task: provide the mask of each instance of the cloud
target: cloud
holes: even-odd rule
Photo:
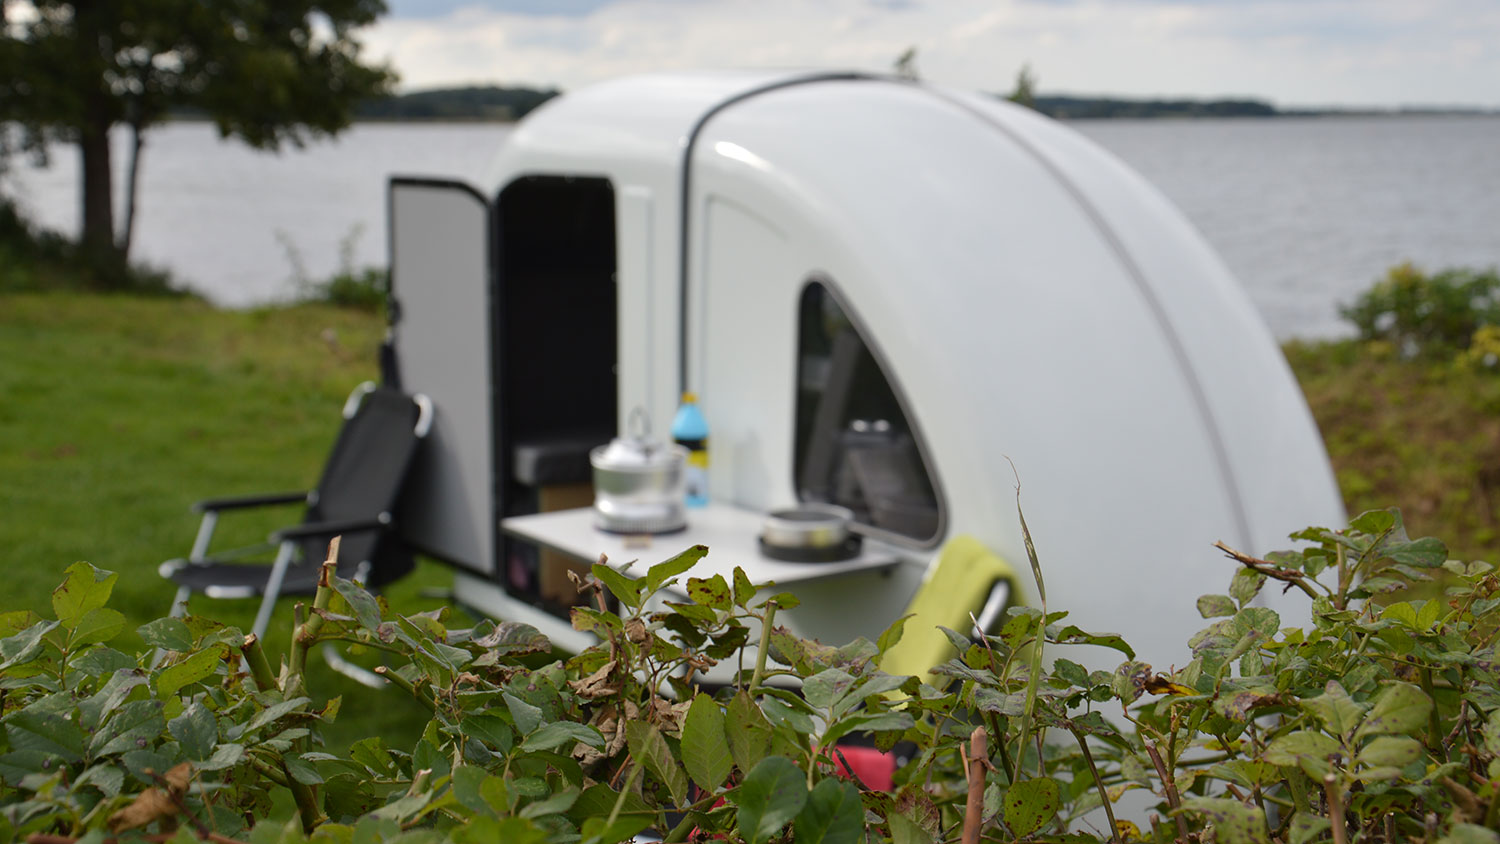
[[[1445,102],[1500,106],[1500,5],[1490,0],[1086,0],[595,0],[400,0],[366,38],[372,56],[391,58],[408,88],[491,81],[575,87],[614,76],[656,70],[733,67],[843,67],[884,73],[908,46],[918,47],[917,65],[930,81],[983,90],[1008,90],[1022,64],[1031,64],[1043,92],[1107,93],[1140,96],[1261,96],[1286,104],[1380,105]]]

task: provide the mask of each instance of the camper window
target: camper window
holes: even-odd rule
[[[827,283],[815,280],[806,285],[800,300],[794,478],[801,500],[834,503],[851,509],[865,532],[890,534],[926,544],[937,540],[941,521],[936,485],[919,447],[918,436],[901,405],[897,390],[861,334],[859,327]]]

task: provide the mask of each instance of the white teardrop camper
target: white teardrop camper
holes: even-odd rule
[[[566,646],[587,641],[565,622],[566,567],[598,557],[652,564],[700,541],[712,549],[695,575],[743,569],[798,595],[802,606],[776,617],[800,634],[832,642],[875,636],[904,612],[945,553],[962,541],[1026,571],[1011,460],[1024,485],[1023,506],[1047,576],[1049,605],[1086,629],[1119,632],[1150,662],[1182,662],[1187,636],[1201,625],[1193,598],[1225,589],[1231,569],[1211,546],[1216,539],[1256,554],[1286,546],[1289,531],[1345,518],[1320,437],[1287,364],[1244,293],[1201,237],[1157,191],[1111,156],[1059,123],[991,97],[859,74],[657,74],[598,85],[554,100],[520,123],[475,184],[397,177],[390,185],[394,368],[403,388],[428,394],[439,408],[399,524],[408,543],[456,567],[456,597],[495,616],[533,622]],[[640,544],[593,528],[588,451],[621,432],[639,408],[663,437],[684,390],[696,392],[709,426],[711,506],[690,512],[688,529]],[[851,507],[863,548],[842,562],[787,562],[766,557],[756,541],[766,512],[813,500]]]

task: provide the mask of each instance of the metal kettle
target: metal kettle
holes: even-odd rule
[[[685,470],[688,452],[684,447],[651,439],[649,432],[649,421],[643,409],[632,411],[630,420],[634,433],[593,449],[590,453],[595,495],[594,506],[596,527],[609,532],[629,534],[660,534],[678,531],[686,528],[685,496]]]

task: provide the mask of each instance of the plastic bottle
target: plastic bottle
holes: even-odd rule
[[[671,431],[674,441],[687,449],[689,453],[685,470],[685,502],[688,507],[705,507],[708,503],[708,440],[709,430],[694,393],[686,392],[673,420]]]

